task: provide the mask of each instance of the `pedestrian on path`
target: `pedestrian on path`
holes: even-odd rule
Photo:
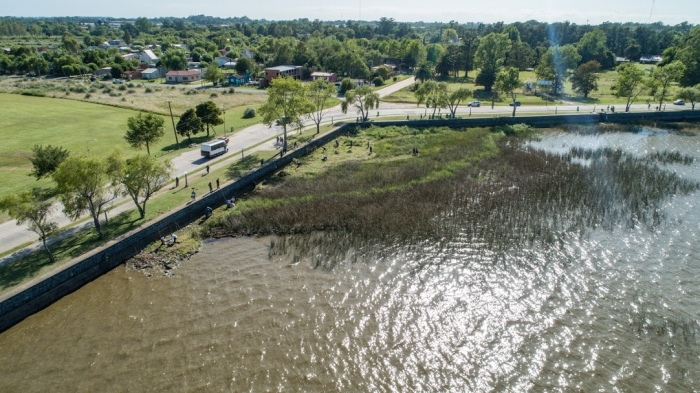
[[[210,193],[213,192],[212,184],[213,183],[209,182],[208,185],[210,192]]]
[[[191,197],[193,203],[196,198],[196,195],[195,188],[192,188]]]
[[[175,187],[176,189],[179,185],[179,177],[176,177],[175,180]]]
[[[216,180],[216,188],[219,189],[220,187],[220,181],[218,177]]]
[[[209,169],[210,169],[208,164],[206,167],[206,174],[209,174]]]

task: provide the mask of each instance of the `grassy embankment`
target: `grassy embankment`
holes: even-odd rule
[[[257,167],[261,159],[268,160],[277,155],[278,151],[257,148],[250,148],[250,153],[243,159],[223,167],[216,167],[215,162],[209,174],[204,176],[203,170],[192,172],[188,177],[188,187],[184,187],[184,179],[181,179],[180,187],[175,189],[172,184],[167,186],[148,202],[145,219],[141,220],[134,208],[109,219],[109,224],[103,225],[104,239],[99,240],[92,226],[73,234],[61,237],[52,244],[51,249],[57,259],[52,265],[42,249],[31,253],[0,267],[0,294],[31,279],[47,272],[135,228],[162,214],[183,206],[190,200],[191,189],[195,187],[198,197],[208,193],[208,183],[212,182],[213,186],[218,177],[222,184],[239,177],[246,172]],[[166,249],[171,253],[178,253],[192,247],[191,231],[187,230],[178,235],[183,245]],[[315,133],[315,127],[300,133],[291,131],[289,138],[292,144],[296,141],[303,143]],[[328,125],[320,127],[323,134],[334,127]],[[132,206],[132,201],[126,201],[127,206]],[[158,249],[156,244],[148,250]],[[88,222],[87,218],[78,222]],[[227,154],[222,159],[228,158]]]
[[[611,88],[617,81],[618,75],[617,70],[607,70],[599,72],[598,90],[590,93],[587,99],[577,95],[573,92],[571,82],[567,79],[564,85],[567,95],[551,100],[545,100],[541,97],[526,94],[519,92],[516,99],[524,105],[562,105],[568,102],[579,103],[583,105],[624,105],[627,100],[614,97]],[[490,105],[491,96],[481,91],[483,87],[474,85],[474,79],[479,71],[472,71],[469,78],[464,78],[463,72],[458,79],[452,77],[443,79],[439,78],[436,80],[447,82],[449,90],[453,91],[463,87],[477,93],[475,99],[481,100],[483,105]],[[405,88],[381,100],[386,102],[409,103],[416,103],[417,99],[409,88]],[[534,71],[520,71],[520,81],[531,81],[535,82],[537,78]],[[510,95],[502,94],[495,101],[495,105],[506,106],[512,101]],[[671,102],[675,96],[678,86],[674,84],[666,101]],[[649,95],[640,95],[634,103],[639,104],[646,103]],[[650,65],[636,64],[640,68],[649,72],[654,68]]]

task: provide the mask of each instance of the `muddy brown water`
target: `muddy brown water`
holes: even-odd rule
[[[306,259],[293,264],[290,257],[268,257],[272,237],[208,240],[198,255],[180,265],[174,277],[148,276],[121,266],[0,335],[0,391],[14,392],[225,391],[360,391],[369,392],[424,391],[440,392],[539,391],[683,392],[700,390],[700,197],[697,193],[670,198],[663,207],[667,219],[656,230],[619,228],[612,231],[596,230],[555,247],[514,248],[499,263],[469,240],[460,240],[447,249],[425,244],[418,249],[398,246],[382,249],[379,257],[338,264],[333,270],[313,269]],[[573,146],[622,148],[637,155],[660,150],[680,151],[697,159],[691,166],[665,166],[683,177],[700,181],[700,138],[648,130],[634,134],[608,134],[588,137],[554,134],[532,144],[555,152]]]

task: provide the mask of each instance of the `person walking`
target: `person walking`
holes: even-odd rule
[[[212,184],[213,183],[209,182],[208,185],[210,192],[210,193],[213,192]]]
[[[209,171],[210,169],[208,164],[206,167],[206,174],[209,174]]]
[[[193,203],[196,198],[196,195],[195,188],[192,188],[191,197]]]
[[[219,189],[220,187],[220,181],[218,177],[216,180],[216,188]]]
[[[176,189],[179,185],[179,177],[176,177],[175,180],[175,187]]]

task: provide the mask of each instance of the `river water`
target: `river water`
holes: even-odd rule
[[[295,263],[286,256],[269,256],[273,237],[208,240],[199,254],[181,264],[174,277],[147,276],[121,266],[0,335],[0,391],[101,391],[254,391],[359,391],[370,392],[415,391],[449,392],[532,391],[679,392],[700,391],[700,203],[697,192],[686,196],[674,196],[664,201],[665,220],[654,229],[618,227],[612,230],[594,230],[555,246],[515,247],[498,258],[468,240],[458,240],[448,248],[426,244],[421,247],[384,246],[365,257],[337,264],[331,269],[315,268],[305,259]],[[694,156],[694,164],[664,166],[687,179],[700,181],[700,137],[647,130],[636,133],[614,133],[591,136],[552,133],[533,146],[563,153],[573,146],[620,148],[637,155],[666,150]]]

